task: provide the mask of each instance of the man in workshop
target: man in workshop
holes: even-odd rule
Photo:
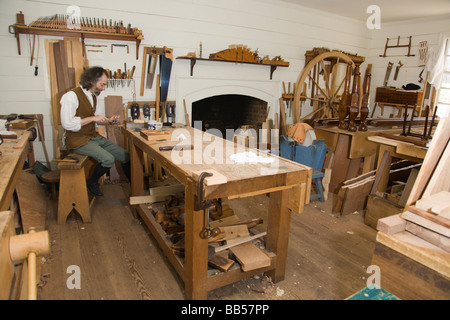
[[[83,72],[80,78],[80,86],[75,88],[63,95],[60,101],[61,105],[61,123],[65,131],[65,141],[67,149],[74,153],[85,155],[94,158],[98,162],[91,177],[87,181],[87,187],[89,192],[96,196],[103,196],[98,183],[99,178],[109,171],[114,164],[116,160],[120,161],[124,172],[130,182],[130,157],[128,152],[111,141],[105,138],[98,133],[96,129],[96,125],[104,125],[117,123],[119,115],[108,118],[96,111],[97,109],[97,98],[105,88],[108,80],[106,70],[100,67],[91,67]]]

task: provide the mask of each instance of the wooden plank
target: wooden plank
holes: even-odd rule
[[[60,96],[58,95],[55,63],[53,45],[57,40],[44,39],[48,75],[50,83],[50,95],[51,101],[53,130],[54,150],[54,157],[58,159],[60,158],[60,140],[58,127],[61,123],[60,122],[60,105],[59,100]]]
[[[189,299],[207,299],[207,291],[205,285],[207,281],[208,255],[208,241],[200,237],[202,231],[204,227],[204,215],[203,210],[196,210],[197,203],[193,186],[186,186],[186,192],[185,215],[185,272],[184,279],[186,298]]]
[[[429,148],[424,160],[423,164],[406,204],[408,205],[412,204],[416,201],[421,197],[432,174],[445,148],[447,147],[450,136],[450,118],[444,118],[440,120],[435,132]]]
[[[416,180],[419,173],[419,170],[414,168],[415,169],[412,169],[409,176],[399,201],[398,204],[402,206],[406,206],[406,203],[408,199],[412,189],[414,185]]]
[[[169,196],[161,195],[149,195],[145,196],[130,196],[130,197],[129,201],[130,205],[135,205],[149,203],[161,202],[169,200],[170,198]]]
[[[386,235],[379,232],[376,240],[381,243],[416,261],[444,276],[450,281],[450,265],[448,262],[450,258],[450,253],[446,252],[440,248],[406,231],[405,231],[390,235]]]
[[[382,243],[377,242],[375,248],[371,264],[379,266],[382,274],[381,283],[383,288],[401,299],[408,300],[450,300],[449,279],[441,274],[406,255]]]
[[[203,169],[205,170],[195,171],[192,173],[192,177],[196,180],[198,180],[201,174],[204,172],[212,173],[213,175],[204,179],[204,185],[209,186],[228,183],[227,182],[227,177],[217,171],[213,169]]]
[[[109,96],[111,95],[105,97],[105,116],[109,118],[118,115],[119,117],[118,122],[123,123],[124,122],[123,111],[123,100],[122,96]],[[108,139],[116,144],[124,149],[124,138],[122,133],[120,129],[117,125],[109,125],[105,127]],[[117,161],[110,171],[110,181],[119,181],[126,177],[123,173],[121,167],[120,169]]]
[[[431,220],[424,217],[408,210],[402,213],[401,216],[404,219],[412,222],[422,226],[428,228],[428,229],[441,234],[447,237],[450,237],[450,230],[448,227],[444,226],[443,225]]]
[[[215,248],[215,253],[220,252],[245,243],[249,242],[267,235],[267,232],[263,232],[252,236],[244,237],[243,237],[238,241],[233,242],[229,244],[228,244],[218,247]]]
[[[70,82],[68,70],[67,59],[65,49],[64,42],[65,41],[61,40],[54,43],[53,46],[55,62],[58,88],[58,91],[61,96],[69,90],[71,89],[70,86],[71,80]]]
[[[140,133],[141,136],[145,139],[149,141],[159,141],[170,140],[171,138],[171,134],[163,130],[141,130]]]
[[[348,190],[348,188],[341,187],[336,197],[335,198],[336,200],[333,206],[332,213],[341,213],[343,202],[344,204],[344,199],[346,198],[346,194]]]
[[[389,180],[389,176],[390,168],[392,160],[389,149],[384,145],[380,145],[380,151],[376,177],[370,194],[383,194],[386,190]]]
[[[408,206],[408,210],[429,220],[439,224],[445,227],[450,228],[450,219],[433,214],[426,211],[418,208],[416,206],[410,205],[412,206]]]
[[[434,213],[439,214],[434,208],[443,206],[444,208],[445,206],[450,204],[450,192],[448,191],[442,191],[440,192],[439,192],[429,196],[425,196],[418,200],[416,202],[415,206],[420,209],[427,211],[430,211]]]
[[[237,242],[235,241],[240,241],[241,239],[249,236],[249,231],[247,225],[243,224],[244,225],[239,225],[219,227],[213,231],[217,231],[220,232],[207,240],[210,242],[223,241],[227,241],[226,242],[227,245],[232,244]]]
[[[74,85],[75,87],[79,85],[80,76],[84,70],[83,57],[83,48],[80,39],[70,38],[64,38],[64,42],[66,49],[67,58],[68,66],[69,67],[74,69],[74,78],[75,82]]]
[[[339,185],[345,180],[350,162],[348,155],[350,140],[350,136],[341,134],[338,139],[331,169],[332,169],[332,175],[330,181],[329,190],[333,193],[337,193],[339,189]]]
[[[4,211],[8,209],[21,171],[27,155],[28,148],[17,149],[13,148],[12,142],[4,142],[0,147],[2,154],[0,158],[0,211]],[[30,137],[31,133],[30,131],[24,131],[22,135],[27,137],[26,140]]]
[[[290,210],[298,214],[302,213],[304,209],[305,200],[306,194],[306,183],[303,183],[295,186],[289,190],[289,204],[288,206]]]
[[[265,267],[270,266],[271,262],[271,259],[264,251],[257,247],[251,242],[246,243],[235,246],[230,249],[231,252],[236,258],[241,265],[242,271],[249,271]]]
[[[288,248],[290,224],[290,213],[288,207],[288,201],[289,191],[286,190],[275,192],[270,194],[269,203],[269,212],[266,244],[266,250],[275,254],[276,256],[276,269],[268,272],[269,275],[275,283],[283,280],[285,277],[286,264]]]
[[[35,175],[24,171],[21,171],[16,189],[18,198],[23,230],[27,234],[31,227],[34,227],[38,231],[45,230],[46,222],[47,207],[46,194]]]
[[[444,250],[450,253],[450,238],[433,231],[414,223],[407,221],[406,224],[406,230],[411,233]]]
[[[228,258],[228,252],[222,252],[214,254],[208,261],[208,264],[213,267],[224,272],[226,272],[235,264],[234,260]]]
[[[141,75],[141,81],[140,92],[140,96],[143,96],[144,92],[145,77],[146,73],[147,63],[147,58],[148,52],[150,48],[146,47],[144,47],[143,50],[142,68]],[[160,86],[156,87],[159,88],[159,87]],[[159,90],[158,88],[157,92]]]
[[[22,134],[18,140],[13,147],[15,149],[21,149],[25,148],[25,147],[28,142],[28,140],[29,136],[27,135]]]
[[[279,124],[280,130],[280,135],[286,135],[287,131],[287,125],[286,118],[285,105],[282,97],[279,99],[280,107],[280,126]]]
[[[404,231],[406,227],[406,220],[402,218],[401,219],[401,214],[398,214],[379,219],[377,225],[377,230],[384,233],[388,235],[397,233],[398,232]]]
[[[356,211],[364,210],[366,204],[367,198],[371,190],[374,183],[374,179],[375,178],[371,177],[366,179],[355,184],[351,185],[347,187],[341,187],[348,189],[345,195],[343,204],[340,212],[342,216],[343,215],[352,213]]]
[[[441,191],[449,191],[450,189],[450,145],[447,141],[447,145],[444,150],[427,185],[425,189],[422,197],[426,197],[432,195]]]
[[[383,198],[376,195],[369,195],[368,198],[364,220],[365,224],[370,226],[376,230],[378,220],[382,218],[394,215],[402,212],[403,208]]]
[[[362,158],[357,158],[353,159],[350,159],[349,168],[348,166],[347,174],[345,180],[348,180],[356,177],[359,175],[360,165],[361,167]]]
[[[14,276],[14,265],[10,258],[9,247],[9,242],[11,236],[15,235],[15,231],[13,217],[13,213],[9,211],[2,211],[0,214],[0,300],[8,300],[9,298],[12,287]]]
[[[150,188],[149,191],[150,192],[150,196],[167,196],[173,194],[180,193],[185,191],[185,186],[181,184],[176,184],[172,185],[164,186]]]

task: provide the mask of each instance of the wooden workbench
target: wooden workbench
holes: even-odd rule
[[[288,208],[289,192],[293,186],[310,183],[311,175],[311,168],[253,149],[252,151],[264,157],[271,157],[276,161],[271,164],[237,164],[230,160],[226,150],[236,153],[250,150],[243,148],[237,151],[234,143],[190,127],[177,129],[168,129],[171,131],[180,130],[172,134],[172,139],[176,140],[178,133],[182,133],[187,137],[193,137],[192,142],[182,142],[183,145],[193,144],[194,150],[173,152],[179,156],[186,155],[194,164],[182,163],[177,165],[171,157],[172,151],[159,151],[160,146],[173,146],[181,143],[176,141],[166,141],[152,145],[137,132],[123,130],[129,146],[131,158],[131,196],[144,195],[143,172],[143,152],[152,158],[181,183],[185,185],[185,257],[184,264],[172,251],[167,236],[145,205],[139,205],[135,208],[149,228],[173,266],[185,284],[185,294],[187,299],[206,299],[208,291],[227,285],[266,271],[275,283],[284,279],[285,273],[290,223],[290,212]],[[265,249],[271,257],[270,266],[246,272],[238,268],[212,276],[207,276],[208,260],[208,241],[200,236],[205,226],[205,216],[203,210],[199,210],[197,204],[197,180],[193,176],[193,172],[206,170],[213,169],[226,177],[227,182],[213,186],[205,185],[203,191],[203,200],[222,198],[251,196],[270,193],[267,236]],[[224,151],[212,164],[205,164],[210,158],[212,142],[217,143],[216,152]]]
[[[361,131],[353,132],[335,127],[316,127],[314,130],[318,139],[324,139],[329,150],[334,152],[338,143],[339,136],[344,135],[349,137],[349,141],[348,158],[350,159],[363,158],[375,155],[378,149],[378,144],[368,141],[367,137],[379,135],[380,132],[394,134],[401,132],[401,128],[393,128],[369,127],[367,131]]]
[[[10,206],[12,197],[21,173],[26,158],[28,153],[29,145],[28,140],[31,134],[30,131],[17,130],[17,139],[4,139],[0,147],[0,232],[0,300],[12,298],[17,300],[21,294],[20,288],[24,282],[26,288],[26,282],[22,281],[22,275],[14,283],[15,271],[15,266],[9,258],[9,240],[11,236],[15,235],[14,222],[14,212],[7,211]],[[12,297],[11,292],[16,292]]]
[[[4,143],[0,145],[0,151],[2,154],[0,157],[0,211],[4,211],[8,209],[20,173],[22,169],[27,156],[29,147],[28,140],[31,134],[31,131],[25,131],[20,130],[16,131],[18,135],[17,139],[4,139]]]
[[[384,168],[383,175],[380,182],[378,191],[385,192],[389,177],[389,166],[391,162],[393,157],[396,158],[407,160],[418,163],[421,163],[425,157],[428,149],[424,147],[418,146],[411,143],[404,142],[393,139],[388,138],[379,136],[372,136],[367,139],[379,145],[378,160],[377,165],[377,169],[379,169],[385,151],[389,151],[389,155],[387,161],[389,165]]]
[[[368,140],[368,137],[376,135],[381,132],[394,134],[401,132],[401,129],[394,129],[369,126],[367,131],[362,131],[352,132],[334,127],[314,127],[317,139],[323,139],[328,148],[328,151],[334,153],[333,160],[331,164],[331,175],[329,185],[329,191],[333,193],[337,194],[342,183],[347,180],[356,177],[362,162],[363,169],[362,174],[366,173],[374,169],[378,148],[378,144]]]
[[[415,178],[409,179],[404,191],[405,195],[396,203],[389,201],[380,196],[385,193],[388,185],[390,173],[390,166],[393,158],[408,160],[417,163],[422,163],[427,153],[428,149],[414,144],[380,136],[370,136],[368,140],[379,145],[377,168],[377,180],[375,188],[377,193],[369,195],[365,217],[365,223],[371,227],[376,228],[378,219],[396,214],[402,212],[404,208],[410,191],[411,183],[414,183]],[[386,164],[382,167],[384,153],[387,152],[385,160]]]

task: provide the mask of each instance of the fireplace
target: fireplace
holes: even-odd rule
[[[257,130],[261,128],[261,124],[266,120],[268,103],[262,100],[251,96],[235,94],[226,94],[224,95],[217,95],[209,97],[193,102],[192,107],[192,121],[191,125],[194,126],[194,121],[201,121],[203,131],[210,129],[218,129],[225,138],[227,129],[236,130],[243,126],[248,126]]]
[[[246,125],[253,126],[257,133],[258,125],[265,121],[267,116],[274,120],[274,113],[278,112],[279,97],[281,96],[281,90],[280,83],[275,81],[247,79],[223,78],[183,77],[178,77],[176,85],[177,87],[177,104],[186,108],[177,108],[177,119],[185,119],[185,111],[188,115],[191,125],[197,127],[198,123],[194,123],[194,121],[202,121],[202,130],[217,128],[226,138],[226,130],[231,129],[235,130],[242,126]]]

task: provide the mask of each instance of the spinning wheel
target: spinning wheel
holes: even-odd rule
[[[339,51],[327,51],[308,58],[306,54],[306,65],[300,74],[296,83],[296,89],[294,101],[293,116],[295,123],[300,122],[309,117],[337,117],[338,113],[338,107],[341,101],[345,87],[351,83],[350,79],[353,72],[348,77],[347,66],[351,66],[351,71],[358,65],[365,61],[363,57],[348,55]],[[302,116],[301,108],[313,108],[312,112]]]

